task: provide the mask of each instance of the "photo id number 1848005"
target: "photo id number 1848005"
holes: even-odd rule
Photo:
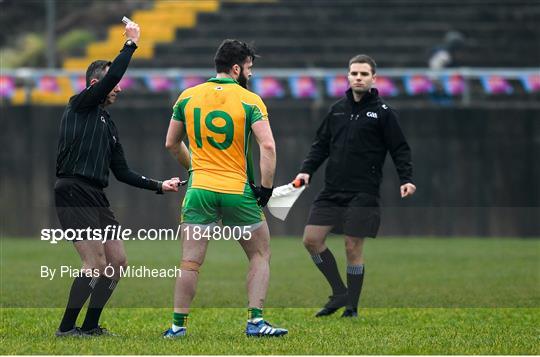
[[[212,240],[250,240],[252,236],[251,226],[228,226],[210,225],[206,226],[198,225],[184,225],[183,229],[186,239],[190,239],[199,240],[203,239]]]

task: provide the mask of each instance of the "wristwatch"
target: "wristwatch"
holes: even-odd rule
[[[125,46],[136,48],[137,48],[137,46],[135,42],[133,40],[129,39],[125,42]]]

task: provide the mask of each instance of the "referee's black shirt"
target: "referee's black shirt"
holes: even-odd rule
[[[378,196],[382,177],[382,169],[388,151],[393,160],[402,185],[406,183],[412,183],[412,175],[413,171],[411,154],[411,150],[400,127],[396,113],[380,99],[377,89],[373,88],[364,95],[360,102],[355,102],[351,89],[347,91],[346,95],[334,104],[320,125],[310,151],[304,161],[300,171],[312,175],[328,157],[328,162],[325,175],[325,189],[330,191],[351,192],[363,192]]]
[[[125,45],[110,67],[103,79],[85,89],[80,93],[71,97],[61,119],[59,136],[56,172],[58,178],[69,177],[80,178],[96,186],[103,188],[108,185],[109,167],[118,180],[137,187],[153,190],[159,190],[160,183],[155,180],[149,179],[133,171],[128,167],[120,141],[118,131],[108,112],[102,107],[107,96],[120,81],[127,68],[136,46]]]

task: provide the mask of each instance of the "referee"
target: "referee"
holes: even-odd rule
[[[105,107],[114,103],[121,89],[118,84],[126,70],[137,45],[140,35],[139,26],[132,22],[126,25],[125,32],[127,39],[120,53],[113,62],[100,60],[91,63],[86,72],[86,82],[87,88],[71,98],[63,114],[60,125],[56,172],[57,180],[55,184],[55,204],[59,220],[63,229],[84,229],[101,230],[102,238],[106,227],[119,225],[115,218],[103,189],[108,186],[109,168],[118,180],[133,186],[159,192],[168,191],[178,191],[178,177],[163,182],[150,179],[133,171],[128,167],[116,127]],[[113,292],[119,279],[119,268],[126,265],[126,254],[121,240],[106,241],[105,245],[94,236],[85,235],[82,240],[75,241],[74,246],[80,256],[82,263],[81,275],[73,280],[65,312],[55,336],[97,336],[109,333],[97,324],[103,308]],[[86,316],[81,328],[75,326],[78,315],[83,305],[90,296],[90,301]],[[103,273],[108,264],[114,268],[114,276],[106,277]]]
[[[379,188],[382,178],[382,170],[387,152],[391,155],[401,182],[401,198],[414,194],[416,188],[412,181],[412,170],[411,151],[399,125],[396,113],[381,100],[376,89],[371,87],[376,79],[376,65],[374,60],[366,55],[357,55],[349,61],[348,79],[350,87],[345,96],[333,105],[320,126],[310,150],[296,179],[303,179],[307,184],[310,178],[323,162],[328,158],[325,179],[325,186],[313,203],[303,237],[303,242],[317,267],[323,274],[332,288],[332,295],[326,305],[315,315],[318,317],[332,314],[342,307],[347,306],[341,317],[356,317],[358,303],[365,273],[363,257],[364,237],[376,237],[380,225]],[[345,235],[345,246],[347,262],[347,287],[342,280],[334,256],[325,243],[326,237],[331,232]]]

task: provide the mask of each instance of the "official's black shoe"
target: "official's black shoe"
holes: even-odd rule
[[[112,337],[117,336],[117,335],[110,332],[106,329],[100,326],[98,326],[94,328],[89,330],[81,330],[81,333],[83,337],[91,337],[104,336],[108,336]]]
[[[344,318],[354,318],[358,317],[358,314],[357,309],[352,309],[354,308],[347,307],[344,311],[341,317]]]
[[[346,292],[345,294],[335,295],[329,296],[329,300],[325,305],[315,316],[318,317],[326,316],[330,315],[334,313],[340,308],[346,306],[346,305],[348,301],[348,296]]]
[[[59,329],[55,332],[55,336],[58,337],[81,337],[82,333],[79,327],[73,327],[73,329],[63,332]]]

